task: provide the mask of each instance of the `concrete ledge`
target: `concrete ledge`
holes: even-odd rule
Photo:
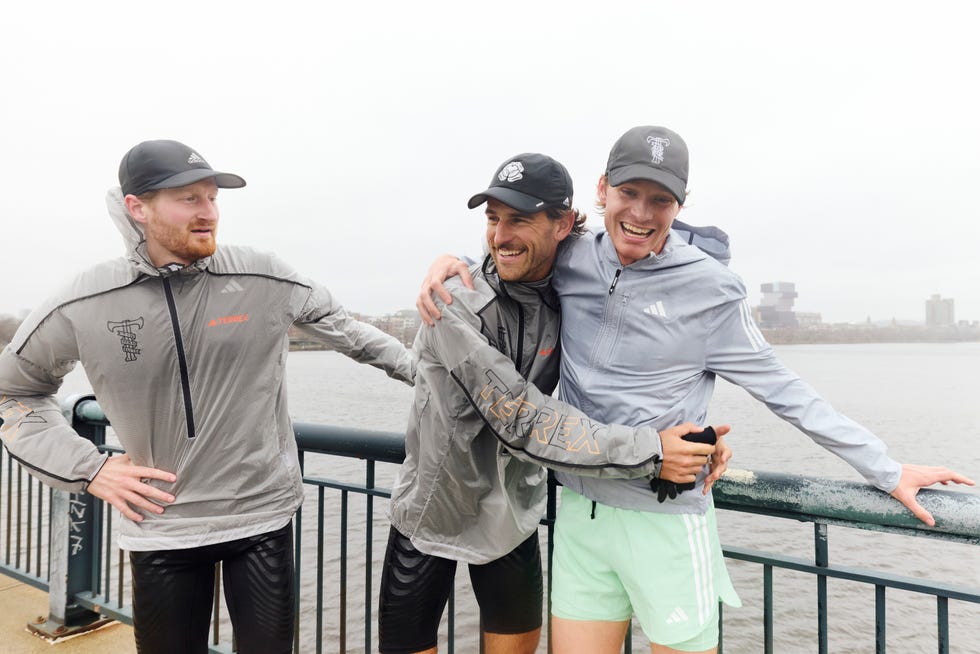
[[[136,650],[131,626],[113,622],[96,630],[52,642],[28,631],[28,624],[40,619],[42,624],[47,615],[48,595],[42,591],[4,576],[0,576],[0,650],[6,654],[56,654],[60,652],[75,654],[135,654]]]

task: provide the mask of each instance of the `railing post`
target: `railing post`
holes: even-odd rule
[[[365,652],[371,652],[372,617],[372,600],[373,582],[372,578],[373,528],[373,519],[374,515],[373,506],[374,495],[369,492],[366,496],[365,537],[366,544],[365,559]],[[365,488],[372,491],[375,487],[375,460],[366,460],[366,471]]]
[[[886,618],[886,587],[878,583],[875,587],[875,612],[876,616],[875,627],[876,654],[886,654],[886,629],[887,625]]]
[[[817,575],[818,631],[818,653],[823,654],[828,654],[828,608],[827,577],[823,575]],[[820,567],[828,567],[829,561],[828,526],[824,523],[814,522],[815,564]]]
[[[86,493],[78,494],[55,490],[52,495],[50,520],[51,536],[49,566],[50,581],[48,619],[42,623],[28,623],[28,629],[47,638],[56,639],[98,628],[111,620],[74,602],[76,593],[88,591],[95,595],[97,590],[97,569],[101,548],[99,511],[101,507],[94,497]],[[82,402],[96,399],[91,395],[76,395],[66,400],[63,407],[72,426],[79,435],[90,440],[97,446],[105,444],[105,426],[86,423],[77,416],[76,410]]]
[[[764,605],[763,614],[764,654],[774,654],[774,619],[773,574],[773,565],[763,565],[763,601]]]
[[[938,633],[937,644],[939,654],[949,654],[949,622],[948,597],[937,597],[937,611]]]

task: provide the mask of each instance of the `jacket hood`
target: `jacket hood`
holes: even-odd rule
[[[137,223],[130,214],[125,206],[123,194],[121,188],[117,186],[109,189],[106,194],[106,205],[111,219],[122,237],[127,254],[132,255],[144,240],[144,232],[141,224]]]
[[[126,207],[121,187],[117,186],[111,188],[107,191],[105,200],[109,215],[122,237],[127,257],[135,266],[143,272],[152,275],[170,274],[177,271],[170,266],[158,268],[153,264],[146,251],[145,233],[142,225],[133,218]],[[211,257],[204,257],[179,270],[190,271],[205,269]]]
[[[696,247],[726,266],[730,263],[731,255],[729,237],[723,230],[714,226],[706,226],[702,227],[692,226],[680,221],[675,220],[672,225],[672,230],[687,243]]]

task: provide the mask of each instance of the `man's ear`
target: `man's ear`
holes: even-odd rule
[[[129,194],[124,197],[124,202],[128,211],[135,221],[142,224],[146,224],[147,222],[145,211],[146,204],[135,195]]]
[[[603,174],[599,179],[597,185],[597,196],[598,204],[604,206],[606,202],[606,197],[608,186],[608,180],[607,175]]]
[[[570,233],[574,225],[576,218],[576,212],[573,210],[562,211],[561,216],[558,220],[558,231],[555,233],[558,241],[564,240]]]

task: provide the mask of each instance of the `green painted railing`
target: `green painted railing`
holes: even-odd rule
[[[980,590],[830,563],[828,526],[838,526],[980,545],[980,497],[972,494],[927,489],[920,493],[920,501],[937,519],[937,527],[927,528],[886,495],[861,484],[795,476],[731,470],[715,487],[714,496],[717,508],[813,523],[813,559],[792,558],[778,553],[726,547],[725,556],[761,565],[764,594],[764,651],[773,652],[773,569],[810,573],[817,579],[818,652],[828,652],[827,579],[843,579],[875,586],[876,652],[886,652],[886,589],[896,589],[933,596],[936,602],[937,652],[950,652],[949,601],[980,603]],[[404,456],[404,435],[296,422],[295,431],[302,463],[317,455],[363,459],[363,482],[342,481],[320,475],[304,474],[304,482],[317,496],[295,516],[297,575],[309,566],[302,560],[304,539],[316,538],[315,591],[298,597],[296,652],[347,651],[352,606],[362,613],[354,623],[363,622],[363,652],[376,651],[372,611],[376,598],[372,580],[374,499],[389,497],[389,490],[375,486],[376,463],[400,463]],[[86,494],[72,495],[47,489],[23,473],[19,465],[4,451],[0,466],[0,572],[50,592],[50,610],[46,622],[28,626],[49,636],[68,635],[89,628],[106,617],[131,624],[131,611],[126,596],[124,555],[112,542],[112,512]],[[107,421],[93,397],[79,395],[67,401],[64,408],[77,431],[108,451],[120,451],[104,445]],[[327,520],[339,520],[340,546],[337,579],[325,579],[324,535]],[[354,534],[359,542],[364,588],[363,600],[348,597],[351,561],[347,539]],[[353,530],[348,519],[352,494],[364,499],[364,525]],[[217,618],[213,623],[213,652],[233,652],[232,634],[220,634]],[[337,610],[337,642],[323,643],[324,616]],[[553,486],[549,491],[548,513],[542,521],[549,549],[556,501]],[[453,606],[449,609],[449,652],[454,651]],[[327,509],[328,497],[339,498],[339,507]],[[304,635],[300,637],[300,623],[311,623]],[[215,617],[221,613],[216,591]]]

